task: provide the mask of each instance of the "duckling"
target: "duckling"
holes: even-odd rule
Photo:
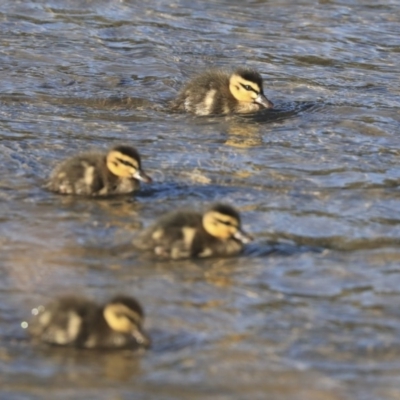
[[[93,152],[94,153],[82,153],[63,161],[54,169],[46,186],[49,190],[63,194],[69,194],[98,196],[116,194],[123,194],[130,193],[138,189],[140,185],[139,181],[149,183],[153,180],[141,169],[141,159],[139,153],[135,148],[124,145],[120,145],[113,148],[106,154]]]
[[[104,305],[100,306],[88,299],[74,296],[64,296],[46,305],[33,309],[31,313],[35,315],[29,324],[23,323],[32,337],[42,342],[54,345],[93,349],[111,349],[149,347],[151,341],[142,328],[144,317],[143,309],[134,298],[126,296],[116,296]]]
[[[193,113],[200,116],[221,114],[238,113],[252,113],[264,108],[273,108],[273,103],[266,98],[263,92],[263,80],[260,74],[252,69],[244,68],[239,68],[231,74],[225,71],[216,69],[205,72],[195,77],[186,84],[176,98],[172,103],[172,109],[179,111],[185,111]]]
[[[142,250],[150,250],[161,258],[178,259],[197,257],[233,256],[239,253],[243,248],[243,244],[249,243],[253,239],[241,229],[241,223],[239,213],[231,206],[224,204],[215,204],[203,214],[193,211],[180,211],[169,213],[162,217],[154,224],[138,235],[132,242],[135,247]]]

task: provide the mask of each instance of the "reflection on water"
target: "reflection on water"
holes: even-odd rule
[[[79,3],[68,0],[32,1],[1,3],[0,146],[3,172],[0,178],[0,393],[2,398],[175,398],[260,399],[324,399],[399,399],[400,338],[399,167],[400,89],[398,77],[400,5],[395,1],[379,4],[369,1],[253,1],[245,3],[236,1],[178,2],[87,1]],[[31,345],[20,325],[33,307],[61,294],[74,292],[100,301],[122,292],[138,297],[146,309],[146,327],[153,339],[153,348],[145,353],[79,351]],[[238,259],[162,262],[133,251],[130,244],[136,232],[170,209],[205,206],[216,200],[234,204],[241,212],[244,228],[257,238]],[[42,189],[43,182],[57,162],[80,151],[109,148],[117,142],[137,146],[155,182],[133,196],[105,199],[87,199],[54,195]],[[196,117],[169,112],[168,104],[189,76],[210,66],[231,68],[247,65],[263,73],[266,93],[276,107],[251,116]]]

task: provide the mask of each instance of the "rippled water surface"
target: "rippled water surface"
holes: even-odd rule
[[[400,37],[400,2],[393,1],[207,1],[21,1],[0,2],[0,146],[2,173],[0,180],[0,397],[6,399],[133,399],[246,399],[363,400],[400,398],[400,167]],[[121,291],[139,297],[147,313],[146,326],[153,339],[153,347],[148,353],[78,351],[32,346],[20,325],[34,307],[62,293],[72,292],[103,300]],[[168,210],[190,206],[201,208],[216,200],[232,203],[241,211],[245,229],[256,237],[240,258],[157,263],[130,250],[129,242],[137,231]],[[40,187],[56,162],[79,151],[97,148],[106,149],[118,142],[136,145],[143,155],[144,168],[155,180],[137,195],[108,199],[86,199],[53,195]],[[191,74],[211,66],[232,67],[243,65],[258,69],[265,79],[265,92],[277,107],[272,111],[244,117],[197,117],[169,112],[168,103]]]

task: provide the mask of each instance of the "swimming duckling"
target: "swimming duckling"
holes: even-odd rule
[[[273,108],[273,103],[266,98],[263,92],[263,80],[260,74],[253,70],[245,68],[240,68],[230,74],[222,70],[211,70],[196,76],[186,84],[176,98],[172,103],[172,109],[179,111],[185,111],[193,113],[200,116],[221,114],[238,113],[252,113],[264,108]]]
[[[107,154],[99,153],[83,153],[68,159],[60,163],[53,171],[46,187],[52,191],[63,194],[91,195],[95,196],[130,193],[138,189],[140,185],[139,180],[148,183],[152,181],[150,177],[141,169],[141,159],[139,154],[135,148],[123,145],[119,145],[111,149]]]
[[[144,315],[142,308],[138,302],[133,298],[125,296],[116,296],[104,305],[100,306],[88,299],[71,296],[64,296],[46,305],[33,309],[32,312],[35,316],[27,327],[31,336],[42,342],[55,345],[83,348],[111,349],[126,348],[150,347],[150,339],[142,330]]]
[[[180,211],[169,213],[136,237],[133,242],[134,246],[142,250],[151,250],[158,256],[162,258],[177,259],[196,257],[230,256],[238,254],[246,243],[253,239],[241,229],[241,223],[239,213],[229,205],[221,204],[216,204],[203,214],[192,211]]]

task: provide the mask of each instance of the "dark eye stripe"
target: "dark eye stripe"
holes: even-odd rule
[[[244,89],[248,91],[252,91],[256,93],[258,96],[259,92],[253,88],[249,85],[245,85],[241,83],[240,84]]]
[[[124,165],[132,167],[136,169],[136,166],[135,166],[131,163],[128,161],[118,158],[117,157],[117,161]]]
[[[216,221],[227,226],[237,226],[235,225],[229,221],[224,221],[217,218],[215,218]]]
[[[138,316],[129,315],[125,313],[121,312],[118,312],[114,315],[118,318],[124,317],[131,321],[132,322],[136,324],[140,322],[140,317]]]

